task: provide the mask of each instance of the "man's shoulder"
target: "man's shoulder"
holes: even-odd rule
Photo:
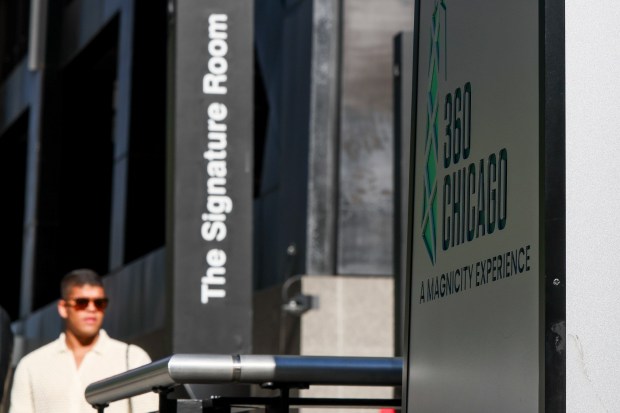
[[[99,335],[100,339],[104,339],[103,340],[104,345],[111,348],[118,349],[127,347],[127,343],[123,342],[125,341],[118,340],[109,336],[106,332],[106,331],[102,329],[102,330],[99,331]]]
[[[106,354],[110,357],[117,360],[122,357],[127,368],[132,369],[146,364],[152,361],[146,351],[137,345],[127,343],[116,339],[110,338],[104,331]]]
[[[61,350],[60,345],[58,339],[44,345],[29,353],[22,357],[19,363],[20,364],[25,366],[33,364],[38,364],[42,361],[48,361],[52,357],[58,354]]]

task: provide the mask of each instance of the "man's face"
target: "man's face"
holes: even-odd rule
[[[78,338],[87,339],[95,337],[101,328],[104,316],[104,310],[96,307],[94,300],[106,299],[105,292],[103,288],[99,286],[87,285],[71,287],[68,296],[64,299],[59,300],[58,306],[58,310],[61,317],[66,320],[66,330]],[[87,299],[89,303],[83,308],[81,308]]]

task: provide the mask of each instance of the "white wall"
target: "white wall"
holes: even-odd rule
[[[583,0],[566,0],[566,13],[567,193],[567,412],[618,412],[620,403],[620,285],[620,121],[620,2],[595,2]]]

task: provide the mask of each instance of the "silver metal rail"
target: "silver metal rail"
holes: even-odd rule
[[[400,386],[402,381],[402,360],[398,358],[298,356],[245,355],[178,354],[91,384],[85,389],[86,400],[92,405],[105,405],[111,402],[149,392],[162,390],[183,384],[214,384],[233,383],[256,384],[273,383],[286,384],[330,385],[396,386]]]

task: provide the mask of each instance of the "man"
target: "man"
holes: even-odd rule
[[[96,411],[86,402],[84,394],[86,386],[91,383],[150,362],[150,358],[145,351],[134,345],[129,345],[110,338],[101,327],[108,302],[101,279],[95,272],[85,269],[72,271],[64,277],[61,283],[61,298],[58,303],[58,312],[65,322],[65,330],[57,340],[29,354],[22,359],[15,372],[11,398],[10,413],[41,413],[46,412],[61,413],[91,413]],[[153,393],[111,403],[105,413],[126,412],[137,413],[158,411],[157,396]]]

